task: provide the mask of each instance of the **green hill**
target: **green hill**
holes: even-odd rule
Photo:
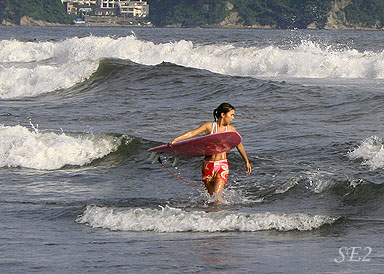
[[[384,0],[147,0],[150,6],[150,19],[155,26],[204,27],[218,26],[229,27],[265,27],[285,29],[296,28],[300,29],[311,28],[323,29],[344,28],[373,28],[380,29],[384,28]],[[0,0],[0,23],[20,24],[21,18],[26,17],[53,23],[70,23],[74,17],[67,15],[60,0]]]
[[[151,22],[158,26],[180,26],[184,27],[207,26],[217,25],[218,26],[260,26],[258,27],[266,26],[283,29],[290,28],[297,28],[301,29],[306,28],[357,28],[361,27],[376,28],[383,28],[384,24],[384,0],[196,0],[192,1],[188,0],[147,0],[150,5]]]
[[[71,23],[72,18],[66,14],[64,7],[60,0],[0,0],[0,23],[6,21],[15,24],[19,24],[22,17],[26,16],[36,20],[42,20],[47,22],[56,23]]]
[[[187,27],[199,26],[217,24],[227,21],[234,24],[246,26],[261,25],[267,25],[278,28],[305,28],[310,24],[314,22],[321,26],[325,26],[328,11],[331,9],[332,0],[317,1],[305,0],[197,0],[193,1],[185,0],[173,0],[168,1],[156,0],[149,0],[151,19],[155,25],[179,25]]]
[[[348,24],[354,24],[363,27],[384,28],[384,0],[353,0],[350,4],[346,6],[344,10],[346,22]]]

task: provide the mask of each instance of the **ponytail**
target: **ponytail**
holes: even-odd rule
[[[224,114],[232,110],[235,110],[235,108],[231,105],[228,103],[222,103],[213,111],[214,121],[218,121],[216,120],[221,117],[221,113],[225,113]]]
[[[216,122],[217,118],[217,110],[216,108],[213,112],[214,121]]]

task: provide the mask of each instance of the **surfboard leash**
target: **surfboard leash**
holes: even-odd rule
[[[194,184],[182,178],[177,176],[170,171],[162,162],[161,158],[159,155],[158,160],[159,162],[164,169],[168,171],[169,175],[170,174],[177,179],[191,185],[196,187],[200,187],[203,188],[203,186],[201,185]]]

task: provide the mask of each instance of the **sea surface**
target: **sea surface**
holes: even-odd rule
[[[291,30],[142,28],[109,27],[0,27],[0,273],[384,273],[384,31],[313,31]],[[166,142],[204,122],[213,120],[212,112],[221,102],[229,102],[237,108],[233,124],[243,137],[243,142],[254,172],[247,176],[243,161],[236,149],[229,152],[230,176],[224,193],[225,205],[216,206],[204,190],[172,177],[157,161],[150,161],[148,149]],[[182,158],[173,166],[173,157],[161,156],[162,162],[178,177],[200,186],[202,158]]]

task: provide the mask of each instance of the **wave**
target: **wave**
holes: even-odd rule
[[[333,172],[317,170],[303,172],[300,176],[290,178],[280,184],[272,186],[259,186],[260,190],[254,191],[255,195],[265,201],[275,199],[271,197],[282,196],[280,195],[287,196],[292,195],[291,197],[306,195],[304,196],[313,195],[324,197],[328,197],[336,195],[340,201],[357,204],[366,204],[368,201],[376,206],[382,207],[384,204],[381,199],[384,191],[384,184],[378,184],[362,179],[354,179],[354,176],[341,175],[337,172],[333,173]]]
[[[188,212],[181,209],[173,208],[168,206],[157,209],[142,208],[128,209],[119,209],[89,205],[85,210],[83,214],[77,218],[76,222],[82,224],[87,224],[92,227],[97,228],[102,228],[117,231],[144,231],[167,232],[228,232],[232,231],[249,232],[268,230],[288,231],[292,230],[307,231],[320,228],[321,226],[334,223],[339,217],[315,215],[314,216],[300,213],[289,214],[279,213],[254,213],[250,214],[244,213],[225,211],[215,212],[195,211]]]
[[[297,186],[299,186],[308,191],[312,193],[319,194],[327,191],[336,185],[337,183],[332,176],[334,174],[324,171],[317,170],[311,171],[304,172],[303,176],[295,178],[291,178],[282,184],[275,187],[272,194],[281,194],[285,193],[289,191]]]
[[[134,35],[120,38],[90,36],[82,38],[71,38],[58,42],[22,42],[14,40],[0,40],[0,99],[8,99],[18,97],[33,96],[70,87],[88,79],[97,69],[102,59],[109,58],[128,60],[138,64],[153,66],[166,62],[181,66],[205,70],[225,75],[251,77],[326,78],[351,78],[384,79],[384,52],[374,52],[370,51],[360,52],[355,49],[346,48],[342,49],[306,40],[289,48],[281,48],[277,46],[253,47],[245,47],[222,44],[202,45],[194,44],[190,41],[182,41],[156,44],[152,42],[139,40]],[[9,80],[11,84],[4,84]]]
[[[363,141],[358,147],[348,153],[348,157],[352,160],[358,159],[362,159],[362,165],[366,165],[372,170],[380,169],[384,168],[384,142],[382,138],[375,136],[371,136]]]
[[[57,65],[37,65],[33,68],[19,67],[14,66],[9,68],[0,67],[0,99],[11,99],[15,98],[35,96],[46,93],[52,92],[57,90],[70,88],[76,84],[80,83],[89,78],[96,70],[98,66],[98,62],[86,61]]]
[[[110,135],[102,135],[98,136],[92,135],[86,135],[75,137],[62,133],[58,134],[53,132],[41,133],[38,129],[30,130],[25,127],[19,125],[15,126],[8,126],[0,125],[0,167],[19,167],[44,170],[53,170],[62,168],[66,166],[83,166],[89,164],[94,160],[102,158],[111,153],[117,150],[123,141],[123,137],[117,137]],[[128,142],[129,138],[124,140]]]

